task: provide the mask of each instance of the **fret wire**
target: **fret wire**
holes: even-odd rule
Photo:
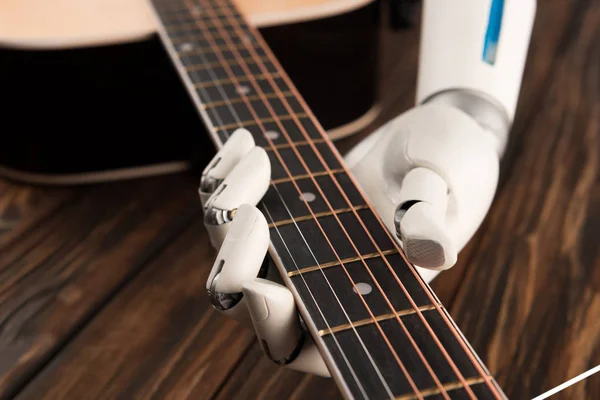
[[[169,13],[183,13],[188,14],[188,13],[197,17],[204,15],[204,11],[206,10],[206,6],[199,3],[205,3],[201,1],[196,4],[192,4],[191,7],[183,0],[184,7],[182,8],[173,7],[172,4],[169,8]],[[231,7],[230,5],[226,5],[219,2],[211,1],[212,7],[210,7],[214,10],[221,11],[224,9],[222,6],[227,7]],[[238,14],[238,18],[242,17],[237,10],[237,8],[231,10],[233,13]],[[219,17],[225,17],[225,15],[219,14],[215,14]],[[195,11],[200,13],[195,15]]]
[[[246,45],[242,43],[238,43],[231,46],[228,46],[215,44],[214,47],[220,50],[229,51],[233,48],[241,50],[247,50]],[[182,40],[172,40],[173,43],[178,46],[188,43],[193,42],[198,40],[199,38],[195,36],[191,36],[189,37],[177,37],[177,39],[184,39]],[[199,46],[194,50],[190,50],[189,54],[194,54],[195,51],[200,52],[214,51],[211,49],[209,49],[203,46]]]
[[[414,390],[417,392],[416,387],[414,387],[414,383],[408,374],[407,374],[405,369],[401,362],[397,357],[397,353],[396,356],[397,360],[401,367],[404,371],[407,376],[408,379],[410,380]],[[381,375],[381,373],[377,368],[377,372],[380,376],[388,394],[392,395],[389,388],[387,384]],[[309,169],[302,159],[300,155],[298,154],[299,159],[306,169],[309,173]],[[288,173],[289,175],[289,170],[282,159],[280,159],[281,164]],[[267,101],[265,104],[270,110],[273,115],[274,115],[273,111]],[[259,92],[262,92],[262,89],[261,89],[257,86],[255,80],[253,83],[257,88]],[[275,148],[274,153],[280,158],[279,152],[278,152]],[[331,247],[334,251],[335,253],[335,250],[331,244],[331,242],[327,239]],[[285,129],[283,129],[283,133],[287,138],[287,132],[286,134]],[[295,185],[299,193],[300,194],[302,193],[301,192],[297,186],[298,185]],[[308,202],[305,201],[305,202],[310,211],[310,205],[309,207]],[[394,349],[393,349],[390,344],[390,349],[395,353]],[[315,220],[320,227],[318,220],[318,219],[315,218]],[[315,180],[315,184],[316,184],[318,189],[320,190],[320,189]],[[297,153],[297,150],[293,146],[292,147]],[[292,142],[291,141],[288,136],[288,141]],[[267,137],[268,140],[271,141],[270,138]],[[389,339],[388,341],[386,337],[386,341],[389,343]],[[383,334],[383,330],[381,335],[386,336],[384,335]],[[249,104],[249,108],[253,108],[250,106]],[[253,110],[251,110],[253,114],[254,114]],[[323,195],[322,191],[320,195]],[[272,78],[269,79],[272,81]],[[327,199],[324,200],[327,202]],[[280,127],[283,128],[283,126]],[[311,212],[312,214],[312,209]]]
[[[280,183],[291,182],[296,180],[305,179],[313,177],[324,176],[329,175],[330,174],[326,171],[322,171],[324,172],[313,172],[308,174],[296,175],[295,175],[285,178],[276,179],[271,181],[274,184]],[[347,172],[343,169],[338,169],[334,171],[337,173]]]
[[[221,100],[220,101],[216,101],[204,103],[203,107],[207,108],[221,106],[225,104],[225,101]],[[236,98],[234,99],[230,99],[230,100],[232,104],[236,104],[243,103],[243,100],[240,98]],[[246,97],[250,101],[260,100],[260,97],[256,95],[251,95]],[[273,94],[266,94],[264,95],[268,98],[277,98],[275,97],[279,95]],[[287,96],[293,96],[292,92],[287,91],[283,93]],[[325,140],[321,140],[322,143]]]
[[[443,386],[446,391],[450,391],[460,389],[466,386],[461,382],[455,382],[453,383],[444,384]],[[475,378],[469,378],[465,379],[467,386],[470,386],[486,382],[485,379],[480,377]],[[428,389],[421,390],[421,394],[426,397],[431,396],[436,394],[440,394],[439,388],[430,388]],[[395,400],[414,400],[418,398],[412,394],[408,394],[395,397]]]
[[[351,322],[347,324],[339,325],[326,329],[321,330],[318,332],[319,336],[323,336],[347,330],[354,326],[354,327],[358,327],[374,323],[374,321],[369,318]],[[397,317],[401,317],[407,315],[415,314],[418,311],[412,308],[410,309],[394,311],[393,313],[389,313],[381,315],[375,317],[376,321],[382,321],[396,318]],[[425,306],[418,307],[418,310],[423,312],[424,311],[435,310],[435,305],[429,305]]]
[[[204,54],[209,53],[214,51],[209,47],[208,48],[204,46],[195,46],[195,47],[186,51],[183,51],[184,55],[193,55]],[[217,48],[221,48],[224,51],[230,51],[230,49],[224,46],[222,46],[216,45]],[[173,43],[180,46],[190,42],[183,41],[179,43]],[[245,50],[246,48],[245,47],[241,50]],[[178,57],[181,54],[177,54]]]
[[[291,148],[293,144],[295,147],[300,146],[304,146],[309,144],[309,142],[307,141],[295,141],[290,144],[290,143],[275,144],[273,147],[277,149],[287,148]],[[323,143],[326,141],[323,139],[314,139],[313,141],[316,143]],[[270,148],[265,148],[266,151],[273,151],[273,149],[269,147]],[[341,171],[345,172],[343,169]]]
[[[248,82],[252,78],[246,77],[238,77],[240,78],[234,76],[233,78],[225,79],[216,79],[210,82],[202,83],[198,83],[194,84],[195,88],[203,87],[203,88],[220,86],[223,84],[229,83],[230,84],[242,82]],[[268,74],[256,75],[256,79],[263,79],[267,78]],[[275,78],[279,78],[279,74],[275,74]]]
[[[287,225],[292,223],[297,222],[328,216],[330,216],[334,214],[338,214],[351,212],[351,208],[347,208],[343,209],[335,209],[332,213],[331,211],[321,212],[314,213],[314,215],[308,215],[297,217],[292,218],[287,220],[278,221],[272,224],[269,224],[269,227]],[[369,207],[365,205],[356,207],[361,210]]]
[[[172,2],[169,6],[168,10],[162,11],[166,14],[174,14],[178,16],[181,14],[187,15],[187,14],[191,15],[195,17],[199,17],[204,15],[204,9],[205,7],[199,4],[194,4],[190,7],[184,2],[182,2],[184,6],[183,8],[177,8]],[[218,6],[222,3],[217,3],[213,2],[213,8],[221,12],[222,8]],[[220,14],[216,14],[217,17],[227,17],[224,15]],[[238,12],[234,10],[235,14]],[[229,5],[226,6],[229,7]]]
[[[241,126],[242,125],[253,124],[259,122],[263,123],[267,123],[276,122],[280,120],[289,120],[293,118],[294,117],[288,116],[276,116],[276,118],[258,118],[254,120],[246,121],[240,121]],[[226,130],[239,125],[240,124],[225,124],[225,125],[217,127],[216,128],[217,130],[221,130],[225,129]],[[306,114],[299,114],[301,118],[302,117],[308,117],[308,115]]]
[[[291,277],[299,275],[310,272],[318,271],[327,268],[338,266],[341,264],[337,261],[331,261],[333,262],[323,263],[318,265],[297,269],[296,271],[292,271],[288,272],[288,276]],[[352,257],[348,258],[344,258],[342,261],[342,264],[348,264],[354,262],[360,261],[360,257]],[[380,253],[371,253],[369,254],[364,254],[363,259],[367,260],[379,257],[381,257]],[[383,251],[384,255],[398,254],[398,252],[395,248],[394,250],[389,250]]]
[[[408,373],[404,365],[398,356],[395,350],[391,345],[389,340],[377,322],[375,321],[382,336],[388,345],[390,349],[394,354],[394,356],[400,367],[403,371],[410,383],[416,393],[418,393],[417,389],[414,382]],[[334,215],[341,228],[355,250],[360,257],[360,253],[353,242],[352,239],[346,230],[344,226],[334,213]],[[441,385],[435,374],[431,369],[427,360],[423,357],[421,351],[415,346],[416,350],[418,351],[422,358],[422,360],[438,385]],[[348,273],[348,278],[352,283],[364,304],[367,309],[373,318],[374,317],[363,297],[360,293],[356,287],[356,285]],[[389,300],[385,294],[382,290],[380,285],[370,271],[369,271],[380,292],[381,292],[386,299],[390,306]],[[331,210],[332,208],[317,182],[313,180],[315,185],[323,197],[325,201],[328,205]],[[326,239],[335,254],[335,250],[329,239],[323,230],[320,224],[316,218],[314,218],[325,236]],[[297,154],[301,162],[304,166],[308,173],[309,169],[296,149],[292,144],[292,147]],[[313,149],[322,161],[325,169],[329,169],[327,165],[325,164],[323,159],[317,151],[313,147]],[[297,118],[294,118],[299,126],[302,127],[301,130],[304,130]],[[277,91],[277,89],[273,83],[272,78],[268,78],[271,82]],[[306,201],[307,206],[313,215],[314,215],[310,207]],[[338,187],[344,196],[343,191],[338,183]],[[288,106],[288,111],[292,114],[292,110]],[[404,327],[402,328],[406,330],[406,329],[399,319],[400,324]],[[365,266],[368,271],[368,267],[365,262]],[[308,141],[311,138],[307,136]],[[410,337],[407,330],[406,332],[409,337]],[[296,189],[300,192],[299,188]],[[315,144],[310,144],[313,146]],[[356,210],[353,211],[356,213]],[[268,102],[266,105],[268,106]],[[352,205],[349,203],[351,207]],[[339,256],[335,255],[339,258]]]
[[[463,379],[462,375],[452,360],[447,353],[446,349],[441,345],[441,343],[423,316],[419,312],[419,315],[427,329],[429,330],[431,335],[437,343],[446,358],[450,363],[458,376]],[[458,340],[461,345],[474,364],[477,364],[476,360],[474,359],[472,354],[465,348],[465,344],[461,341],[456,332],[452,332]],[[486,379],[487,384],[493,392],[496,392],[496,388],[491,386],[490,381]],[[481,370],[481,365],[475,365],[476,368],[479,369],[481,374],[485,377],[485,376]],[[261,35],[256,34],[258,40],[264,43],[264,40],[259,36]],[[300,100],[305,108],[308,109],[304,101],[301,97]],[[265,44],[265,51],[266,51],[272,54],[269,48]],[[310,117],[317,126],[318,122],[314,119],[314,115]],[[283,77],[284,80],[289,80],[289,79],[284,72]],[[409,266],[410,264],[403,253],[403,257]],[[398,276],[394,276],[401,286],[402,284],[397,277]],[[274,61],[274,63],[278,63],[275,57],[271,57]],[[447,325],[451,327],[445,317],[444,319]],[[378,218],[381,225],[385,229],[382,221]],[[392,267],[386,261],[389,268],[393,271]],[[474,394],[469,390],[470,395],[474,398]],[[419,274],[412,268],[410,269],[416,274]],[[419,277],[416,278],[422,283],[422,279]],[[440,309],[436,310],[441,314],[443,314]],[[363,228],[368,232],[365,226],[363,224]],[[410,299],[410,295],[406,292],[406,293]],[[356,214],[357,218],[361,218]],[[292,86],[290,81],[290,88]],[[314,148],[315,152],[318,151]],[[341,187],[338,188],[342,191]],[[372,243],[376,245],[375,242]],[[421,285],[425,287],[426,289],[425,285]],[[336,179],[332,177],[334,180]],[[321,129],[322,131],[322,126]],[[330,146],[331,148],[331,143]],[[343,195],[343,190],[342,193]]]
[[[223,63],[217,62],[214,62],[210,63],[202,64],[194,65],[194,64],[187,66],[184,67],[186,71],[197,71],[204,70],[210,68],[214,68],[221,67]],[[226,63],[230,64],[237,62],[236,60],[226,59]],[[255,63],[255,61],[253,60],[245,60],[243,61],[248,62]],[[265,60],[261,62],[270,62],[270,60]],[[191,55],[191,51],[190,49],[190,53]]]
[[[194,33],[200,33],[200,28],[190,20],[189,22],[181,23],[171,27],[167,25],[168,28],[173,32],[181,32],[188,31]],[[217,28],[214,23],[210,20],[203,20],[203,25],[207,28]]]
[[[426,359],[414,341],[414,340],[400,319],[398,318],[397,320],[400,325],[407,335],[407,336],[417,351],[425,366],[438,386],[441,388],[441,384],[439,380]],[[391,345],[388,339],[377,322],[375,322],[383,337],[386,342],[392,351],[399,365],[409,380],[415,392],[418,392],[411,378],[402,362]],[[380,284],[373,275],[365,262],[365,267],[371,276],[371,277],[381,293],[382,293],[391,310],[393,311],[393,308],[389,300],[381,288]],[[360,253],[353,242],[350,236],[346,230],[344,226],[336,215],[334,214],[340,226],[349,240],[351,244],[355,249],[356,253],[360,256]],[[353,208],[343,190],[339,184],[335,179],[332,173],[331,175],[332,178],[338,187],[338,188],[342,194],[346,199],[350,207]],[[310,144],[313,146],[313,150],[321,160],[325,169],[329,169],[328,168],[322,157],[318,152],[314,146],[314,144]],[[357,218],[369,236],[370,234],[364,225],[364,224],[356,212],[356,210],[352,210]],[[368,307],[362,295],[357,289],[356,291],[368,310]],[[461,379],[465,379],[456,368],[457,376]],[[317,188],[321,193],[322,196],[324,196],[317,182],[315,180],[315,184]],[[299,121],[295,117],[297,123],[301,128],[301,130],[305,131]],[[349,280],[350,280],[355,288],[356,290],[356,286],[349,274],[348,276]],[[379,251],[381,251],[375,242],[371,237],[373,243]],[[325,237],[333,250],[333,247],[329,241],[326,234]],[[405,291],[407,297],[411,300],[409,293]],[[331,209],[331,207],[327,199],[325,197],[325,203],[326,201]],[[260,40],[262,40],[258,34],[255,36]],[[291,114],[292,112],[288,104],[288,109]],[[298,156],[302,162],[302,157],[298,154]],[[289,86],[293,88],[291,81]],[[450,358],[448,362],[453,362]],[[269,49],[268,48],[265,44],[265,49]],[[308,167],[303,163],[307,169],[308,171]],[[307,134],[307,139],[311,139],[308,136]],[[431,332],[433,337],[435,334]],[[286,74],[281,74],[285,77]],[[391,265],[388,264],[391,270]],[[372,314],[370,310],[367,311]],[[298,151],[293,147],[296,152]],[[427,322],[423,319],[424,323]],[[322,234],[325,234],[324,230]]]

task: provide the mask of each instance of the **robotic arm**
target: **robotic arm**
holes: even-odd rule
[[[407,256],[427,282],[456,263],[458,254],[474,234],[487,214],[495,193],[498,180],[499,166],[514,118],[536,10],[536,0],[424,0],[416,106],[387,123],[346,155],[346,162],[361,187],[389,229],[395,233]],[[205,210],[205,222],[214,246],[220,249],[206,286],[215,308],[256,332],[268,358],[288,368],[324,376],[330,375],[314,344],[301,340],[303,334],[291,293],[261,266],[267,251],[269,232],[265,218],[255,206],[264,194],[269,183],[270,167],[268,158],[261,148],[255,147],[251,135],[242,129],[233,135],[204,172],[199,193]]]

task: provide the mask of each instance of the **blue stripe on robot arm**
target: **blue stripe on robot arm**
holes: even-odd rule
[[[482,56],[483,61],[491,65],[494,65],[496,60],[496,55],[503,17],[505,0],[492,0],[489,16],[488,25],[486,30],[483,53]]]

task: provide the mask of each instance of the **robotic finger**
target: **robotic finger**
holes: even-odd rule
[[[279,365],[290,369],[325,377],[330,377],[328,369],[311,337],[302,326],[292,293],[286,287],[274,282],[259,278],[244,282],[243,291],[255,331],[262,348],[267,358]]]
[[[205,207],[208,200],[225,178],[241,160],[255,145],[254,140],[250,132],[242,128],[236,130],[227,141],[219,152],[213,158],[208,164],[202,173],[199,190],[198,190],[202,206]]]
[[[247,204],[242,204],[239,208],[227,234],[223,241],[206,283],[206,289],[212,304],[215,309],[235,320],[248,328],[252,328],[252,324],[248,316],[242,289],[244,282],[256,278],[257,276],[264,277],[266,273],[264,260],[269,244],[269,231],[267,223],[261,212],[254,206]]]
[[[295,370],[327,377],[329,372],[316,346],[301,324],[293,296],[286,287],[263,278],[267,276],[267,263],[263,262],[269,246],[269,231],[267,222],[262,213],[254,205],[242,204],[238,209],[222,244],[206,283],[206,290],[215,309],[227,316],[234,319],[247,328],[254,329],[267,358],[281,366]]]
[[[409,259],[414,263],[424,268],[435,270],[444,270],[452,267],[457,262],[457,251],[445,223],[448,199],[448,185],[440,175],[429,168],[417,167],[407,172],[402,182],[400,192],[400,203],[395,214],[396,233]]]
[[[233,167],[204,204],[204,222],[210,237],[213,246],[218,250],[240,205],[244,204],[256,205],[265,194],[269,186],[271,171],[270,161],[265,150],[259,147],[253,147],[242,156],[240,150],[232,151],[221,158],[223,165],[229,165],[233,164],[228,156],[234,155],[241,158]],[[218,163],[213,170],[219,167]],[[211,176],[210,171],[207,176]]]
[[[243,281],[259,276],[264,277],[267,269],[264,262],[269,243],[269,232],[267,223],[263,215],[255,206],[264,195],[269,185],[271,169],[269,160],[263,148],[256,147],[252,135],[246,129],[237,129],[203,172],[199,192],[204,211],[204,224],[208,232],[211,243],[218,253],[206,283],[206,288],[212,304],[216,309],[251,329],[252,327],[243,299],[242,288]]]
[[[291,292],[284,286],[266,279],[273,277],[265,258],[269,244],[269,229],[265,217],[255,206],[267,191],[270,179],[270,163],[265,151],[255,146],[253,138],[247,130],[237,129],[203,172],[199,192],[205,215],[204,223],[209,233],[212,245],[219,250],[206,282],[206,289],[213,307],[221,313],[235,320],[246,328],[255,330],[267,357],[274,362],[285,367],[322,376],[330,375],[318,350],[302,325]]]

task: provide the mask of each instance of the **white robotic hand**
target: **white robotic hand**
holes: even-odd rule
[[[495,191],[498,173],[497,145],[494,136],[463,111],[445,104],[428,104],[413,109],[391,121],[353,149],[346,157],[347,164],[368,198],[391,231],[397,233],[399,243],[426,281],[430,281],[441,271],[452,267],[457,259],[457,254],[474,233],[485,216]],[[250,132],[240,129],[234,133],[204,172],[199,193],[205,209],[205,223],[213,244],[219,251],[205,286],[215,308],[244,326],[255,330],[267,357],[276,363],[291,369],[323,376],[330,375],[311,337],[304,329],[291,293],[281,282],[276,271],[269,271],[264,262],[269,243],[269,228],[264,216],[255,206],[264,195],[269,185],[270,169],[268,157],[263,149],[255,147]]]
[[[499,166],[498,142],[495,136],[464,111],[449,105],[432,103],[414,108],[389,122],[353,149],[346,157],[346,162],[361,187],[389,229],[395,231],[402,247],[408,258],[428,283],[441,271],[451,268],[457,262],[457,255],[473,235],[486,215],[494,196],[498,178]]]
[[[269,244],[269,230],[265,217],[255,206],[265,194],[270,182],[270,162],[265,150],[255,146],[252,136],[247,130],[237,129],[203,172],[199,192],[204,211],[204,222],[212,243],[219,251],[206,283],[206,289],[215,309],[234,319],[247,328],[254,329],[268,358],[276,363],[296,370],[329,377],[329,373],[317,349],[301,323],[292,294],[286,287],[274,281],[280,280],[276,270],[268,270],[265,258]]]

